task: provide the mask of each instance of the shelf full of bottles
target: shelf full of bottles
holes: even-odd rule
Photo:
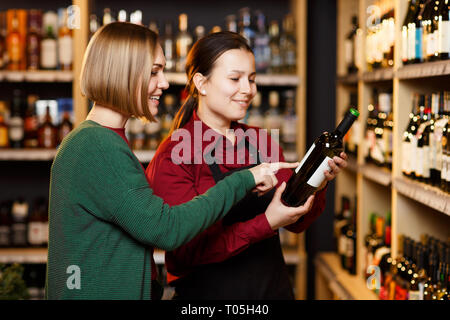
[[[341,264],[340,269],[357,278],[366,291],[376,292],[377,299],[417,299],[417,283],[414,274],[418,273],[416,253],[404,252],[403,238],[421,239],[420,244],[429,247],[428,241],[423,239],[425,233],[430,238],[440,239],[441,253],[431,258],[429,252],[437,249],[428,249],[423,259],[441,261],[444,269],[439,273],[423,267],[428,279],[420,284],[441,290],[432,299],[449,298],[443,292],[449,290],[445,272],[448,257],[444,253],[448,245],[450,222],[450,203],[448,167],[448,135],[449,120],[450,24],[449,20],[450,2],[445,0],[400,0],[372,1],[364,0],[338,1],[338,17],[337,114],[341,115],[347,108],[356,106],[361,114],[359,126],[346,136],[346,149],[356,163],[351,170],[345,170],[336,180],[336,222],[356,231],[356,247],[355,255],[356,271]],[[356,197],[356,218],[349,217],[342,222],[347,201]],[[344,261],[345,253],[337,240],[335,258]],[[410,268],[395,264],[406,259]],[[351,280],[346,280],[341,286],[348,287]],[[422,293],[419,299],[428,299]],[[340,233],[345,235],[345,229]]]
[[[284,146],[286,161],[297,161],[299,148],[298,115],[304,113],[300,87],[304,76],[298,69],[297,63],[302,62],[297,55],[299,45],[296,41],[298,30],[293,21],[298,21],[298,8],[305,5],[304,0],[292,1],[294,12],[278,19],[267,20],[263,12],[245,8],[224,18],[226,23],[208,30],[199,25],[192,29],[188,22],[188,14],[182,14],[161,25],[160,30],[156,21],[148,21],[141,10],[132,11],[103,9],[99,12],[89,12],[93,1],[75,1],[71,3],[78,6],[81,24],[73,26],[70,7],[51,10],[19,9],[0,10],[0,80],[4,85],[0,92],[0,161],[30,161],[31,168],[33,162],[52,161],[57,151],[57,147],[66,134],[83,120],[89,109],[89,104],[79,93],[78,82],[83,53],[89,39],[96,30],[104,24],[114,21],[126,21],[147,26],[158,32],[167,61],[165,75],[171,85],[160,106],[159,122],[150,124],[132,120],[127,124],[126,133],[137,157],[143,163],[150,162],[160,141],[166,137],[175,113],[187,94],[183,89],[186,82],[184,63],[188,51],[193,42],[209,31],[229,30],[238,32],[248,39],[255,54],[257,73],[256,80],[259,92],[243,122],[271,129],[280,129],[280,143]],[[13,199],[0,199],[0,263],[10,264],[16,262],[25,265],[24,277],[31,288],[37,287],[39,291],[33,293],[32,298],[43,298],[42,281],[45,277],[47,221],[43,214],[38,214],[38,206],[30,199],[24,199],[19,196]],[[297,245],[300,240],[291,236],[287,232],[279,234],[286,245],[285,258],[288,264],[297,265],[304,264]],[[72,88],[72,96],[65,96],[56,91],[53,96],[43,95],[36,91],[37,86],[55,83]],[[29,239],[38,227],[31,227],[34,219],[34,225],[41,225],[41,243]],[[156,263],[164,264],[164,252],[155,250]],[[298,285],[299,298],[305,291]],[[37,198],[35,203],[48,201]],[[219,12],[216,21],[223,20]],[[15,235],[22,232],[21,237]]]

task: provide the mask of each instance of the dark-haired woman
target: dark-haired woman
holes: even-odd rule
[[[208,35],[195,43],[188,55],[186,69],[190,96],[175,117],[171,135],[161,144],[146,171],[155,193],[173,205],[185,202],[213,187],[228,175],[263,162],[283,161],[283,152],[276,142],[265,131],[236,122],[244,117],[252,99],[256,93],[254,55],[243,37],[231,32],[221,32]],[[166,254],[166,265],[169,273],[168,280],[175,287],[177,299],[294,299],[293,292],[282,253],[277,229],[281,227],[298,233],[306,229],[323,211],[325,203],[325,182],[319,192],[307,201],[313,203],[301,219],[290,223],[273,225],[267,216],[274,193],[250,194],[233,207],[224,218],[198,235],[187,244]],[[335,157],[330,165],[333,172],[324,172],[327,181],[332,180],[342,167],[346,165],[345,159]],[[291,170],[281,168],[276,176],[280,186],[275,197],[279,196],[291,174]]]

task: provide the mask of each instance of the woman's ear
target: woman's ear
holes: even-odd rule
[[[200,95],[206,95],[206,83],[207,79],[200,73],[196,73],[193,77],[193,81],[196,87],[196,88]]]

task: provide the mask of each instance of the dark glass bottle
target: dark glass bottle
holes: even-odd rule
[[[439,27],[440,33],[439,41],[438,45],[439,49],[439,57],[441,60],[445,60],[449,59],[450,55],[450,0],[441,0],[442,5],[440,11]]]
[[[24,126],[24,146],[27,148],[34,148],[38,147],[38,133],[39,121],[36,112],[36,108],[35,104],[39,97],[35,95],[29,95],[27,98],[27,109],[25,113]]]
[[[73,124],[71,120],[70,112],[66,107],[63,114],[63,116],[62,120],[58,128],[58,137],[57,142],[58,146],[61,143],[65,136],[67,136],[73,128]]]
[[[318,137],[301,162],[288,182],[286,188],[281,197],[283,202],[289,206],[298,206],[303,204],[317,189],[325,180],[324,170],[330,170],[328,163],[334,156],[338,156],[343,150],[343,144],[342,139],[359,115],[358,111],[354,109],[350,109],[346,114],[341,122],[332,133],[325,132],[319,137]]]
[[[9,122],[9,143],[11,148],[22,148],[24,140],[24,132],[23,109],[23,101],[22,96],[20,90],[16,89],[13,94],[13,98],[11,108],[11,112]]]
[[[38,134],[39,146],[41,148],[56,148],[57,142],[57,129],[55,125],[53,124],[49,106],[47,106],[44,121],[41,125],[38,130]]]

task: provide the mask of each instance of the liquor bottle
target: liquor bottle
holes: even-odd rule
[[[381,25],[382,29],[378,41],[380,41],[382,45],[383,58],[382,61],[382,67],[386,68],[389,67],[393,67],[394,54],[395,34],[394,8],[392,7],[387,9],[387,10],[383,17]]]
[[[7,37],[6,18],[6,12],[0,12],[0,70],[6,68],[8,59],[7,50],[7,45],[6,41]]]
[[[347,271],[351,274],[356,275],[356,253],[357,255],[356,246],[356,203],[355,207],[352,214],[351,213],[351,218],[349,226],[346,231],[345,235],[346,241],[346,250],[345,254],[346,266]]]
[[[410,59],[409,53],[411,49],[410,46],[409,34],[408,33],[409,25],[413,22],[416,9],[417,5],[416,4],[416,0],[409,0],[407,12],[402,27],[402,42],[401,55],[402,61],[404,65],[410,63]]]
[[[411,136],[411,151],[410,155],[411,171],[410,177],[414,179],[420,180],[421,170],[421,159],[418,155],[419,152],[418,147],[418,142],[420,134],[419,129],[424,121],[425,113],[424,115],[426,95],[419,95],[418,106],[416,109],[418,112],[415,117],[413,117],[414,122],[413,127],[415,131],[414,135]]]
[[[344,42],[345,56],[345,62],[347,69],[347,73],[349,74],[357,72],[355,52],[356,40],[356,35],[358,28],[358,17],[353,15],[351,21],[352,25],[352,29],[351,30],[348,34]]]
[[[348,223],[348,219],[349,219],[351,215],[350,206],[350,198],[347,196],[343,195],[342,197],[341,195],[341,208],[338,213],[337,211],[334,218],[334,233],[333,233],[335,241],[336,247],[336,249],[340,256],[342,256],[344,251],[340,241],[341,233],[340,231],[342,227]]]
[[[428,272],[427,271],[428,278],[424,285],[424,290],[423,297],[424,295],[424,300],[432,300],[434,292],[437,290],[437,285],[438,263],[438,256],[433,247],[429,255]]]
[[[433,10],[434,4],[434,0],[428,0],[425,4],[423,15],[422,23],[423,29],[422,28],[423,36],[423,55],[424,61],[430,61],[432,53],[434,53],[434,33],[432,19]]]
[[[179,32],[176,38],[176,53],[177,57],[176,66],[176,72],[184,72],[187,55],[189,51],[193,41],[192,35],[188,32],[188,18],[187,14],[179,14]]]
[[[158,146],[161,141],[161,120],[157,117],[159,116],[155,116],[155,122],[146,122],[144,128],[145,135],[144,148],[150,150],[156,150]]]
[[[175,50],[176,50],[173,35],[173,30],[172,23],[169,21],[165,23],[164,28],[164,35],[161,39],[161,43],[164,53],[166,59],[166,63],[165,70],[168,72],[174,72],[175,70],[175,65],[176,61]]]
[[[115,19],[114,19],[110,8],[104,8],[103,12],[102,25],[106,25],[110,23],[115,21]]]
[[[409,114],[409,122],[405,131],[403,135],[402,144],[402,153],[401,157],[402,161],[401,162],[402,174],[410,178],[412,170],[411,157],[412,147],[411,145],[413,137],[415,133],[416,126],[415,125],[416,109],[418,105],[419,101],[419,97],[418,93],[413,95],[413,100],[411,112]]]
[[[425,269],[425,253],[424,249],[419,245],[416,250],[417,261],[416,262],[416,268],[411,278],[410,283],[408,295],[408,300],[422,300],[424,299],[423,295],[424,291],[424,285],[427,279],[427,275]]]
[[[89,20],[89,37],[90,39],[93,35],[99,28],[100,27],[99,24],[97,16],[95,14],[91,14]]]
[[[449,182],[450,180],[450,142],[449,144],[450,136],[450,93],[445,91],[444,95],[445,107],[444,105],[445,110],[444,119],[447,119],[447,122],[443,128],[442,145],[442,160],[441,179],[441,183],[440,188],[444,191],[450,192]]]
[[[440,26],[439,22],[441,3],[440,5],[441,0],[433,0],[431,4],[430,15],[431,33],[429,37],[427,52],[427,57],[428,61],[434,61],[439,60],[439,44],[440,40],[439,39],[440,33],[439,26]]]
[[[43,230],[41,214],[42,214],[40,200],[36,200],[30,213],[28,220],[28,237],[27,237],[29,245],[37,247],[41,246],[43,243],[43,236],[42,234]]]
[[[38,130],[38,135],[39,147],[42,148],[56,148],[58,135],[57,134],[57,129],[53,123],[52,118],[50,112],[50,108],[48,105],[46,108],[46,112],[43,123],[40,126]]]
[[[234,15],[229,15],[225,17],[226,22],[226,26],[225,30],[228,31],[237,33],[238,29],[236,20],[236,16]]]
[[[11,25],[12,30],[8,33],[6,42],[7,44],[8,58],[9,56],[8,66],[8,70],[20,70],[24,59],[23,52],[23,41],[21,33],[19,31],[19,20],[18,15],[16,10],[14,10]]]
[[[131,13],[130,14],[130,23],[133,23],[138,25],[142,25],[142,12],[141,10],[137,10]],[[158,34],[159,32],[156,30],[155,32]],[[157,27],[156,28],[157,30]]]
[[[176,104],[175,96],[172,94],[165,94],[164,97],[164,109],[165,109],[161,116],[161,140],[165,140],[169,134],[172,123],[175,113],[175,102]]]
[[[205,36],[205,27],[201,25],[199,25],[195,27],[194,32],[194,43],[199,40]]]
[[[63,115],[62,120],[58,127],[58,132],[57,145],[59,145],[63,140],[70,132],[73,128],[73,124],[71,120],[71,118],[70,111],[66,107],[63,113]]]
[[[239,34],[244,37],[247,41],[247,42],[252,49],[253,51],[254,45],[254,39],[256,31],[253,29],[251,13],[250,12],[250,8],[246,7],[239,10],[239,15],[240,17],[238,27]]]
[[[294,18],[292,14],[287,14],[283,21],[283,31],[280,37],[280,49],[282,56],[282,69],[283,73],[290,74],[294,74],[297,72],[296,67],[296,43]]]
[[[27,220],[29,212],[29,207],[28,203],[23,198],[19,198],[14,201],[12,207],[11,211],[12,223],[11,229],[12,245],[16,247],[23,247],[27,246]]]
[[[36,109],[35,104],[39,97],[35,95],[28,95],[27,100],[27,109],[25,113],[24,124],[24,148],[34,148],[38,147],[38,133],[37,135],[39,125],[39,121],[36,113]]]
[[[378,121],[377,116],[378,108],[374,107],[378,104],[376,100],[368,105],[368,116],[366,122],[364,145],[363,155],[366,162],[372,162],[374,150],[376,146],[376,135],[375,130],[377,126]],[[375,91],[372,96],[377,100],[378,97]]]
[[[71,70],[73,61],[73,47],[72,30],[68,26],[68,12],[66,8],[59,9],[59,19],[58,42],[58,56],[59,68],[62,70]]]
[[[11,112],[9,120],[9,144],[11,148],[23,148],[24,132],[23,109],[23,103],[20,90],[16,89],[13,93],[13,98],[11,106]]]
[[[421,44],[421,34],[420,37],[420,41],[416,41],[416,38],[418,38],[418,34],[416,31],[416,21],[419,14],[421,8],[420,5],[420,0],[413,0],[412,6],[408,9],[411,10],[411,16],[409,22],[407,26],[407,64],[414,63],[416,56],[416,47],[419,47]]]
[[[392,100],[392,93],[386,93],[381,95],[380,95],[379,99],[380,103],[380,109],[386,116],[383,122],[383,138],[382,136],[383,141],[385,160],[384,159],[385,166],[391,169],[392,167],[393,138],[393,127],[394,123],[393,123]]]
[[[275,134],[275,130],[280,130],[282,123],[283,120],[281,114],[279,110],[279,95],[278,91],[270,91],[269,94],[269,109],[265,114],[264,124],[264,128],[268,131],[268,133],[272,135]]]
[[[7,106],[6,107],[6,102],[2,101],[0,101],[0,148],[8,148],[9,146],[9,139],[8,126],[5,121],[5,117]]]
[[[12,243],[11,242],[12,225],[11,212],[11,202],[6,201],[1,203],[0,204],[0,247],[10,247]]]
[[[423,30],[424,30],[422,22],[424,18],[424,13],[428,0],[420,0],[419,5],[417,9],[417,13],[416,17],[414,21],[414,26],[412,26],[411,30],[415,35],[414,45],[415,43],[414,59],[410,62],[415,63],[420,63],[424,62],[423,48],[425,47],[423,35]]]
[[[269,38],[270,36],[269,44],[271,55],[270,63],[270,67],[269,69],[271,73],[279,73],[281,72],[282,60],[280,45],[279,26],[277,21],[274,20],[270,22],[269,31]]]
[[[259,128],[264,128],[264,117],[262,113],[261,108],[262,97],[260,92],[257,92],[254,98],[253,98],[251,107],[248,112],[247,125]]]
[[[346,134],[347,139],[346,140],[344,136],[344,142],[346,142],[345,147],[346,153],[356,156],[357,155],[358,147],[360,144],[360,119],[357,119],[354,123],[352,127],[350,129],[347,135]],[[348,109],[352,108],[357,109],[358,109],[357,97],[357,93],[351,92],[350,95],[350,104]]]
[[[338,156],[343,150],[343,144],[342,139],[359,115],[358,111],[354,109],[350,109],[346,114],[341,122],[332,133],[325,132],[315,140],[314,144],[310,148],[298,167],[295,170],[295,172],[289,180],[281,198],[288,206],[298,206],[303,204],[317,189],[325,180],[324,170],[331,170],[327,162],[335,156]]]
[[[56,37],[54,33],[55,29],[54,28],[55,22],[57,22],[57,15],[52,11],[44,13],[43,21],[44,35],[41,41],[41,59],[40,63],[42,69],[53,70],[57,68],[58,58],[57,60],[58,49]]]
[[[430,149],[430,179],[429,183],[435,186],[440,184],[441,165],[442,151],[442,129],[438,127],[440,123],[439,121],[442,115],[443,110],[440,110],[441,101],[441,98],[443,101],[443,95],[439,93],[432,93],[431,108],[432,118],[430,121],[429,137]]]
[[[122,10],[119,10],[117,18],[117,21],[122,22],[127,22],[127,14],[126,10],[120,9]]]
[[[257,31],[254,38],[254,50],[256,73],[266,73],[270,65],[270,50],[269,43],[270,39],[268,34],[266,31],[266,20],[265,16],[261,11],[257,11],[257,21],[256,23],[257,27]]]
[[[41,43],[40,45],[41,23],[41,11],[37,10],[30,10],[28,14],[28,30],[26,44],[27,70],[35,70],[39,69],[40,65],[40,49]]]
[[[439,57],[441,60],[445,60],[449,59],[450,55],[450,0],[441,0],[441,6],[439,18],[439,27],[438,25],[439,30],[438,45]]]
[[[417,159],[415,171],[417,180],[427,183],[429,179],[430,175],[429,154],[430,148],[429,135],[429,131],[431,120],[431,111],[430,107],[431,103],[431,96],[426,94],[425,99],[425,106],[423,116],[421,116],[422,120],[420,124],[416,135],[417,139],[417,150],[416,148]]]
[[[285,110],[281,127],[281,139],[284,151],[289,151],[296,152],[297,128],[297,118],[295,108],[295,94],[294,90],[287,90],[285,93]]]

